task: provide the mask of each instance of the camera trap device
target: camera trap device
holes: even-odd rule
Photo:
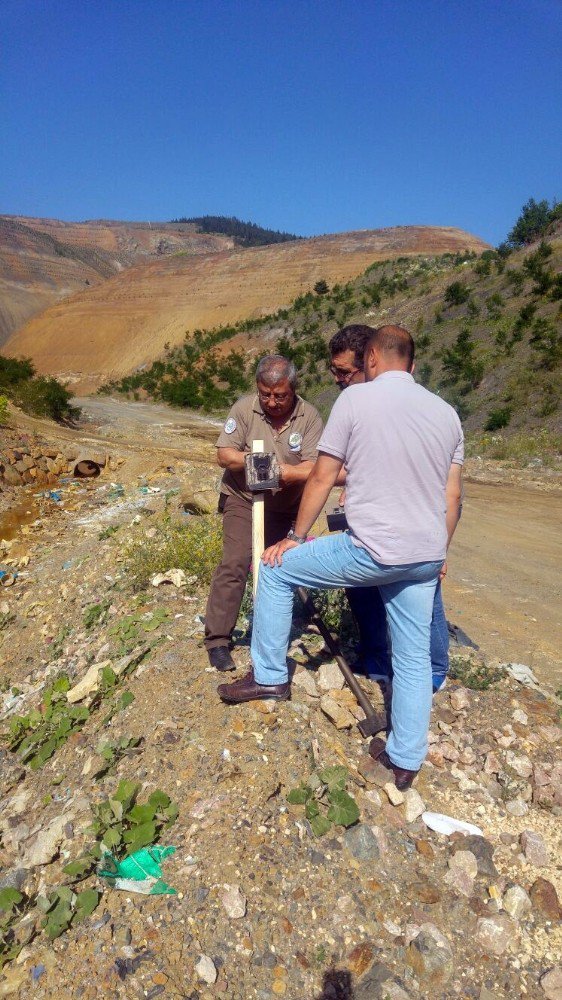
[[[276,456],[272,453],[266,453],[262,451],[257,451],[245,455],[245,472],[247,488],[253,493],[263,492],[269,490],[278,489],[280,484],[280,471]]]
[[[334,509],[326,514],[327,523],[329,532],[344,531],[349,527],[343,506],[336,506]]]

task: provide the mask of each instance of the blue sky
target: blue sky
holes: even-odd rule
[[[562,6],[558,0],[220,0],[4,0],[1,8],[0,213],[76,219],[168,220],[179,215],[228,214],[304,235],[401,224],[459,225],[495,243],[504,238],[527,198],[562,198],[560,178]]]

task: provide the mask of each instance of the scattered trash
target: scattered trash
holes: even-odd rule
[[[427,811],[423,813],[421,818],[427,827],[435,832],[449,836],[456,832],[484,837],[483,832],[479,827],[464,821],[442,814]]]
[[[109,498],[112,499],[118,498],[124,496],[125,492],[123,484],[119,483],[110,483],[110,489],[108,495]]]
[[[156,494],[161,492],[161,488],[152,486],[139,486],[139,492],[144,495],[151,494]]]
[[[119,861],[110,853],[105,853],[98,869],[98,876],[108,882],[111,887],[120,890],[148,895],[175,894],[177,891],[162,880],[161,862],[177,850],[174,846],[163,847],[156,845],[138,851]]]
[[[522,684],[529,687],[538,687],[538,680],[530,667],[524,664],[516,663],[508,663],[499,665],[517,681]]]
[[[0,569],[0,586],[5,587],[9,587],[14,585],[18,577],[18,572],[11,572],[5,569]]]
[[[46,498],[51,500],[57,503],[62,503],[62,490],[50,490],[44,492],[43,496]]]
[[[182,569],[172,568],[165,572],[154,575],[151,580],[151,584],[156,587],[162,584],[172,584],[179,588],[195,583],[198,580],[196,576],[186,577],[185,573]]]

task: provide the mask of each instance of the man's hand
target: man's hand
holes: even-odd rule
[[[286,550],[298,547],[299,543],[286,538],[277,543],[267,548],[262,555],[261,559],[264,563],[273,567],[282,564],[282,556]]]
[[[447,562],[445,561],[442,566],[439,575],[439,581],[443,580],[447,573]]]

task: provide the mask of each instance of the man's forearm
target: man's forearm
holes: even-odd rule
[[[245,468],[245,454],[237,449],[233,448],[219,448],[217,451],[217,462],[219,466],[232,472],[242,472]]]
[[[289,485],[294,483],[305,482],[307,481],[316,462],[310,461],[304,461],[294,465],[284,463],[280,465],[281,480],[284,485]]]
[[[295,525],[295,534],[305,538],[321,511],[338,477],[342,463],[337,460],[327,456],[320,456],[315,465],[309,477],[304,490]]]

